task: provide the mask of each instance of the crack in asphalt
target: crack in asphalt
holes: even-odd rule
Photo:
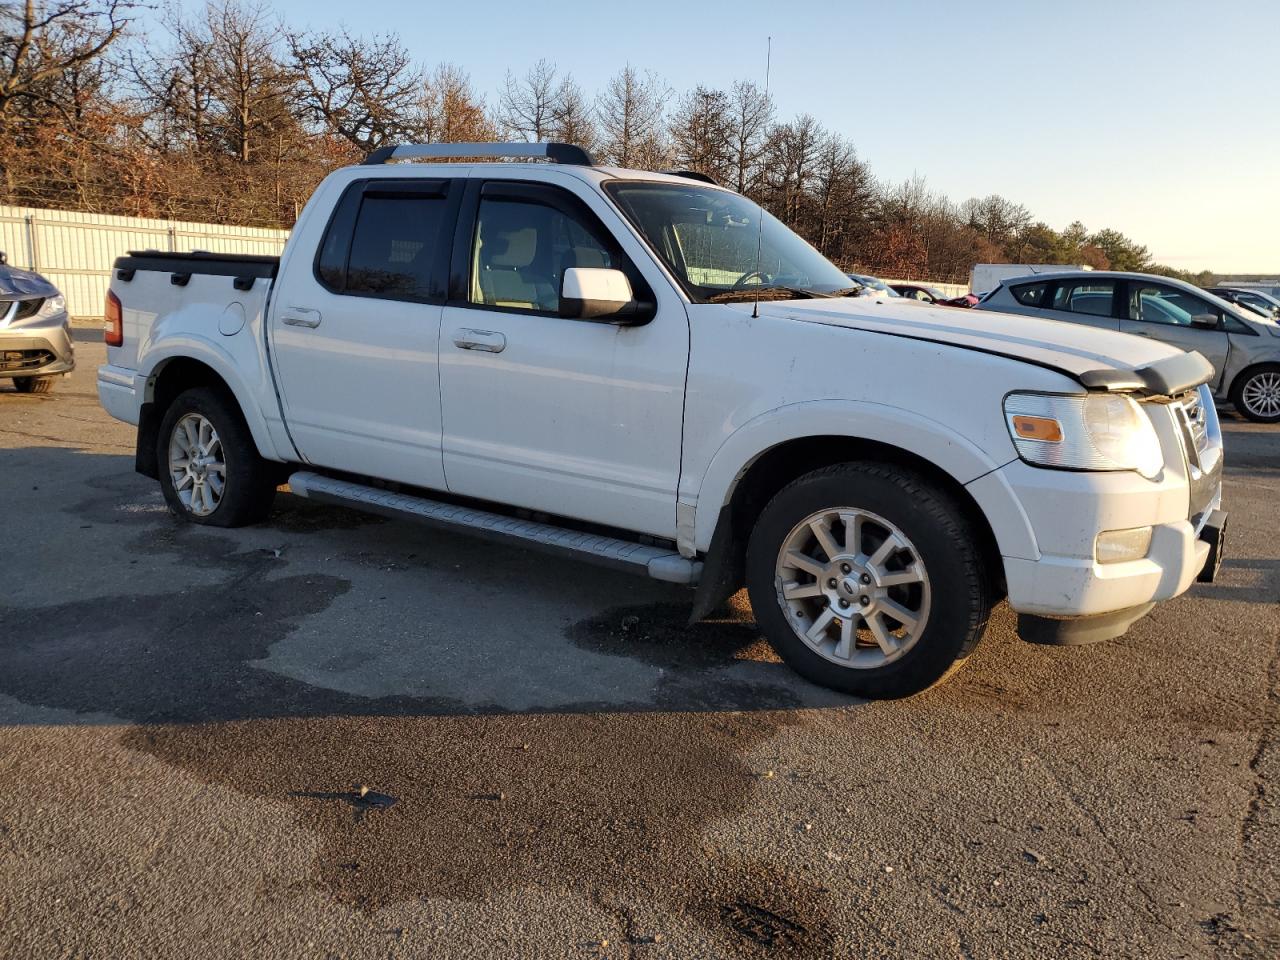
[[[1245,855],[1250,851],[1259,828],[1262,812],[1267,801],[1268,778],[1262,769],[1263,761],[1275,746],[1277,728],[1280,728],[1280,630],[1276,630],[1272,643],[1272,655],[1268,663],[1265,717],[1257,744],[1248,764],[1255,777],[1253,793],[1248,802],[1240,825],[1239,840],[1241,855],[1237,864],[1237,906],[1241,917],[1249,916],[1246,891],[1245,871],[1247,859]]]
[[[1164,906],[1158,902],[1146,885],[1140,878],[1121,848],[1111,837],[1099,817],[1084,801],[1075,790],[1053,767],[1043,753],[1033,750],[1032,753],[1063,795],[1087,818],[1114,856],[1115,861],[1146,902],[1146,911],[1155,924],[1176,936],[1178,931],[1163,917]]]
[[[54,436],[0,428],[0,435],[4,435],[51,442],[57,444],[59,449],[67,449],[68,439]],[[72,441],[74,446],[79,447],[105,449],[120,449],[133,451],[136,445],[84,440]]]

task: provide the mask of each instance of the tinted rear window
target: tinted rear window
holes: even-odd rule
[[[367,196],[362,200],[353,233],[347,266],[345,293],[400,299],[424,300],[432,296],[432,271],[447,201],[443,197]]]
[[[1018,302],[1027,306],[1037,307],[1042,305],[1048,284],[1042,283],[1023,284],[1011,288],[1011,293]]]

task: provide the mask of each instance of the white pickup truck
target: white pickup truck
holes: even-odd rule
[[[693,615],[704,616],[745,583],[760,627],[784,660],[812,681],[867,697],[907,696],[944,678],[975,649],[993,605],[1006,595],[1024,640],[1070,644],[1116,637],[1154,605],[1215,574],[1220,557],[1222,444],[1203,357],[1145,339],[1046,320],[854,296],[847,276],[755,203],[694,173],[660,174],[595,166],[581,149],[560,144],[389,147],[326,178],[308,203],[280,258],[136,252],[116,261],[106,309],[107,364],[97,374],[101,403],[111,415],[138,426],[136,469],[159,480],[171,509],[194,523],[231,527],[265,519],[281,482],[295,495],[445,526],[599,561],[694,587]]]

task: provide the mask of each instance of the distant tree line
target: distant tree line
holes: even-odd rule
[[[1056,231],[1021,205],[997,195],[955,203],[918,177],[899,184],[876,179],[848,137],[826,128],[809,113],[783,120],[759,85],[741,79],[725,89],[700,86],[678,94],[653,73],[626,65],[600,90],[590,94],[547,59],[507,78],[491,100],[475,89],[466,72],[452,63],[426,68],[392,35],[354,35],[344,30],[298,30],[278,20],[266,6],[216,0],[194,15],[172,6],[158,18],[137,19],[144,8],[128,0],[28,0],[0,5],[0,202],[120,214],[266,226],[291,226],[307,198],[325,174],[387,143],[555,139],[580,144],[605,163],[642,168],[698,170],[757,200],[845,268],[897,277],[964,280],[974,262],[1051,262],[1159,272],[1209,283],[1212,273],[1190,274],[1153,264],[1147,249],[1113,229],[1090,231],[1079,221]]]

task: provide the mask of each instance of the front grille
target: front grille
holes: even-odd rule
[[[1177,403],[1185,414],[1187,426],[1192,442],[1192,446],[1198,455],[1203,455],[1209,445],[1208,417],[1203,401],[1198,393],[1193,392],[1179,399]]]
[[[21,371],[37,369],[51,363],[55,358],[54,354],[48,350],[33,349],[35,350],[10,350],[0,351],[0,371],[7,372]]]
[[[33,298],[17,300],[15,309],[13,300],[0,300],[0,320],[8,319],[9,321],[25,319],[36,314],[44,302],[44,298]]]
[[[1206,386],[1174,398],[1171,405],[1182,441],[1189,469],[1190,483],[1190,515],[1198,522],[1212,503],[1220,488],[1223,466],[1222,441],[1211,394]]]

